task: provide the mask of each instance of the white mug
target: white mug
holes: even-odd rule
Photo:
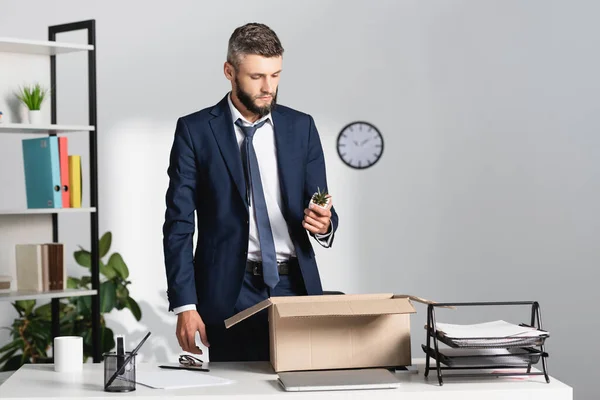
[[[54,338],[54,346],[53,350],[54,360],[54,370],[58,372],[74,372],[81,371],[83,367],[83,338],[79,336],[60,336]]]

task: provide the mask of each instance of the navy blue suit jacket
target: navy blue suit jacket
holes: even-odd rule
[[[178,119],[168,167],[169,184],[166,195],[166,210],[163,231],[163,241],[168,290],[169,310],[185,304],[195,304],[205,323],[221,323],[233,314],[245,273],[249,236],[249,211],[245,198],[245,184],[241,157],[226,96],[216,105]],[[320,140],[313,117],[278,104],[272,112],[284,215],[295,249],[308,295],[322,295],[322,287],[309,233],[302,226],[304,211],[317,188],[327,188],[325,161]],[[197,214],[197,247],[193,255],[194,210]],[[334,235],[338,225],[338,215],[332,207],[332,230]]]

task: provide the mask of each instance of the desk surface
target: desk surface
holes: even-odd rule
[[[127,393],[108,393],[103,391],[103,364],[85,364],[82,373],[66,375],[54,372],[52,364],[32,365],[25,365],[10,377],[0,388],[0,399],[44,398],[49,399],[78,398],[110,399],[123,398],[155,398],[159,397],[178,398],[226,399],[233,396],[248,399],[283,398],[288,397],[296,399],[315,398],[365,398],[369,397],[373,400],[386,399],[413,399],[417,400],[434,399],[455,400],[484,399],[488,400],[505,399],[517,400],[522,399],[573,400],[572,388],[553,378],[548,385],[542,376],[532,376],[525,379],[509,378],[479,378],[467,380],[460,378],[445,379],[443,386],[438,386],[436,374],[430,374],[429,379],[423,376],[423,360],[419,359],[414,362],[419,368],[418,374],[397,373],[398,378],[403,384],[397,389],[365,390],[325,392],[284,392],[277,382],[277,377],[269,363],[258,362],[252,363],[211,363],[211,375],[236,381],[230,385],[199,388],[175,389],[153,389],[138,385],[135,391]],[[138,369],[146,368],[158,369],[155,364],[138,364]],[[201,375],[207,372],[193,372]]]

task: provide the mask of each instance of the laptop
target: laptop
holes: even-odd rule
[[[283,372],[279,373],[279,382],[285,391],[318,391],[341,390],[382,389],[392,389],[400,387],[400,382],[395,374],[384,368],[371,368],[365,369],[326,370],[320,371],[299,371]]]

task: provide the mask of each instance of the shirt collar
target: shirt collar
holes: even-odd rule
[[[245,125],[251,126],[263,121],[264,120],[268,120],[271,125],[273,125],[273,120],[270,113],[261,118],[253,123],[250,122],[245,118],[242,115],[234,105],[231,99],[231,91],[227,97],[228,102],[230,109],[232,117],[233,123],[239,119],[241,119]]]

